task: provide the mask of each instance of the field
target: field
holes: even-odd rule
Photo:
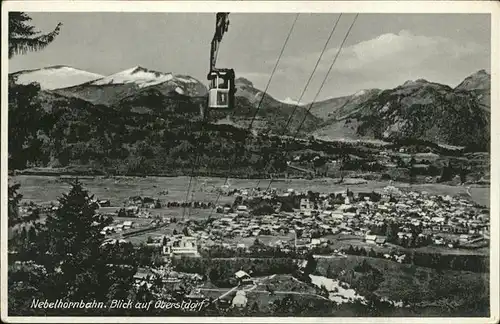
[[[109,199],[112,206],[122,206],[125,200],[132,196],[146,196],[159,199],[163,202],[172,201],[185,201],[190,177],[94,177],[81,179],[86,189],[100,199]],[[36,176],[23,175],[10,177],[9,182],[21,183],[20,193],[24,195],[24,199],[39,203],[54,201],[64,193],[68,192],[70,187],[67,181],[55,176]],[[290,179],[286,180],[275,180],[272,185],[273,188],[282,189],[292,188],[303,191],[311,190],[328,193],[343,190],[347,187],[353,192],[379,190],[387,186],[390,182],[376,181],[369,181],[363,184],[348,185],[336,184],[334,179],[315,179],[311,180],[299,179]],[[439,184],[424,184],[412,185],[394,182],[390,185],[402,188],[442,195],[470,194],[472,199],[482,205],[489,206],[489,187],[471,187],[468,192],[466,186],[451,186]],[[225,179],[221,178],[213,178],[201,177],[193,179],[191,187],[195,192],[187,198],[197,201],[210,202],[215,202],[218,195],[215,189],[224,185]],[[257,186],[266,188],[270,180],[229,179],[228,183],[231,188],[249,188]],[[156,210],[154,211],[166,216],[170,216],[182,214],[182,208],[167,210]],[[192,217],[205,217],[209,211],[192,209]],[[233,197],[221,195],[219,203],[233,203]],[[162,194],[163,190],[168,190],[168,194]]]

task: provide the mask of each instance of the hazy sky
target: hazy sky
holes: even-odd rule
[[[468,75],[480,69],[490,70],[490,15],[479,14],[360,14],[319,98],[333,97],[353,93],[361,89],[394,87],[408,80],[422,78],[455,86]],[[61,33],[52,44],[42,51],[15,57],[9,61],[10,72],[56,65],[68,65],[88,71],[106,75],[139,65],[154,70],[192,75],[204,83],[208,72],[210,43],[214,30],[215,14],[176,13],[30,13],[34,26],[43,31],[50,31],[59,22],[63,23]],[[230,13],[230,25],[220,49],[218,67],[233,67],[237,75],[246,77],[258,88],[264,90],[295,14],[254,14]],[[338,14],[301,14],[269,89],[269,93],[279,99],[291,98],[298,99],[311,72]],[[328,49],[304,98],[306,102],[314,97],[355,14],[344,14],[329,44]]]

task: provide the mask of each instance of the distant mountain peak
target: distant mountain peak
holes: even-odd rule
[[[358,91],[352,95],[356,97],[361,96],[365,94],[366,94],[367,91],[365,90],[362,90]]]
[[[297,105],[302,106],[305,104],[303,103],[302,103],[296,100],[289,97],[288,97],[283,100],[279,100],[283,103],[293,105]]]
[[[86,100],[93,103],[108,105],[114,104],[125,98],[132,99],[135,97],[142,98],[149,96],[157,96],[161,94],[167,97],[177,96],[179,95],[191,97],[205,96],[207,91],[206,86],[196,79],[190,76],[156,71],[138,65],[107,76],[101,76],[87,82],[80,83],[72,87],[66,87],[66,89],[58,89],[58,93],[70,97],[75,97]],[[155,89],[159,91],[148,91]]]
[[[135,66],[133,67],[114,74],[107,76],[95,81],[91,84],[96,85],[125,84],[130,83],[136,84],[140,87],[145,87],[169,81],[175,78],[172,73],[167,73],[150,70],[146,68],[139,66]]]
[[[235,80],[235,84],[246,85],[244,86],[254,87],[252,82],[249,80],[243,77],[239,77]]]
[[[144,73],[151,73],[157,75],[164,75],[169,74],[171,75],[173,73],[166,72],[162,72],[146,68],[142,66],[135,66],[133,67],[117,73],[126,73],[135,74],[143,72]]]
[[[422,78],[415,80],[408,80],[405,82],[404,82],[403,86],[407,86],[420,85],[426,84],[430,83],[430,82]]]
[[[12,73],[10,74],[17,75],[30,72],[45,71],[69,70],[78,71],[79,71],[99,76],[103,77],[102,76],[102,75],[90,72],[77,68],[67,65],[52,65],[54,66],[49,66],[41,68],[22,70]]]
[[[472,75],[486,75],[490,76],[490,75],[485,69],[481,69],[479,70]]]
[[[27,84],[35,82],[39,84],[42,89],[47,90],[51,90],[69,87],[96,80],[103,77],[103,75],[90,72],[69,66],[63,65],[56,65],[37,69],[19,71],[11,74],[17,78],[16,82],[19,84]]]
[[[75,69],[75,68],[70,66],[64,65],[52,65],[54,66],[50,66],[42,68],[44,70],[57,69],[68,68]]]
[[[491,76],[485,69],[481,69],[470,75],[463,80],[456,88],[458,90],[489,90],[491,86]]]
[[[160,72],[145,68],[141,66],[136,66],[124,71],[123,72],[123,73],[128,72],[126,73],[135,74],[143,72],[146,73],[151,73],[158,77],[159,76],[167,74],[171,74],[172,73],[168,73]]]
[[[367,96],[371,96],[371,95],[380,93],[381,90],[380,89],[376,89],[372,88],[370,89],[366,89],[360,90],[353,94],[352,97],[353,98]]]
[[[490,79],[488,74],[483,69],[468,77],[460,85],[458,91],[446,85],[422,79],[410,80],[392,89],[383,90],[383,95],[376,94],[367,101],[359,101],[352,99],[356,94],[347,101],[339,99],[326,102],[321,109],[330,111],[325,122],[313,134],[331,138],[348,138],[357,139],[366,138],[382,140],[389,140],[411,138],[452,145],[477,147],[482,150],[489,146],[489,110],[490,104],[489,89]],[[475,105],[468,104],[473,100],[477,100]]]
[[[140,72],[145,72],[149,71],[147,69],[140,66],[134,66],[134,67],[127,69],[121,72],[127,72],[131,74],[137,73]]]

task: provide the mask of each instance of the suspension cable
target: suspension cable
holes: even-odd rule
[[[205,130],[205,126],[208,118],[206,112],[203,116],[200,133],[200,139],[197,141],[196,156],[195,160],[193,162],[191,173],[185,200],[188,205],[189,213],[189,217],[191,214],[191,208],[192,198],[190,202],[189,196],[190,190],[191,192],[192,181],[193,179],[196,166],[198,166],[201,153],[200,151],[200,147],[204,137]],[[183,208],[183,220],[185,216],[185,215],[185,208]]]
[[[312,108],[323,88],[335,63],[337,60],[347,39],[359,15],[359,13],[355,15],[355,16],[337,52],[324,78],[313,100],[310,104],[309,107],[304,115],[304,117],[296,130],[295,134],[292,139],[292,141],[296,138],[308,114]],[[272,177],[266,191],[268,191],[273,181]]]
[[[297,100],[297,104],[294,105],[294,109],[288,119],[283,129],[283,131],[281,135],[285,135],[286,129],[290,123],[294,114],[298,107],[311,81],[315,73],[324,54],[338,24],[342,16],[342,12],[337,19],[329,35],[319,56],[314,67],[312,72],[309,77],[301,94],[298,101]]]
[[[285,134],[288,127],[295,113],[298,108],[303,97],[306,92],[313,77],[325,52],[332,37],[340,20],[342,16],[342,12],[335,22],[332,28],[320,54],[310,75],[305,85],[297,102],[294,106],[294,108],[281,132],[281,137]],[[262,179],[259,179],[255,187],[258,187]],[[267,163],[264,169],[266,169]]]

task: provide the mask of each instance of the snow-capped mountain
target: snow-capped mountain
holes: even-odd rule
[[[289,97],[285,98],[284,100],[280,100],[281,102],[292,105],[297,105],[302,106],[305,104],[301,102],[299,102]]]
[[[67,66],[53,66],[39,69],[29,70],[25,70],[13,73],[10,75],[16,77],[17,84],[27,84],[35,82],[39,83],[41,88],[44,90],[50,90],[69,87],[99,79],[103,77],[102,75]]]
[[[96,85],[123,84],[132,83],[136,84],[138,87],[143,88],[154,85],[174,80],[175,81],[179,81],[185,83],[199,83],[196,79],[186,76],[180,76],[169,73],[160,72],[149,70],[139,66],[137,66],[132,68],[107,76],[92,82],[89,84]]]
[[[368,93],[367,92],[370,90],[361,90],[359,91],[354,94],[353,93],[353,97],[359,97],[364,95]]]
[[[54,90],[59,94],[68,97],[76,97],[97,104],[111,105],[131,96],[140,95],[146,92],[157,90],[163,95],[168,97],[172,95],[182,95],[190,97],[199,97],[207,95],[207,88],[203,83],[192,77],[184,75],[154,71],[138,66],[107,76],[71,87]]]

